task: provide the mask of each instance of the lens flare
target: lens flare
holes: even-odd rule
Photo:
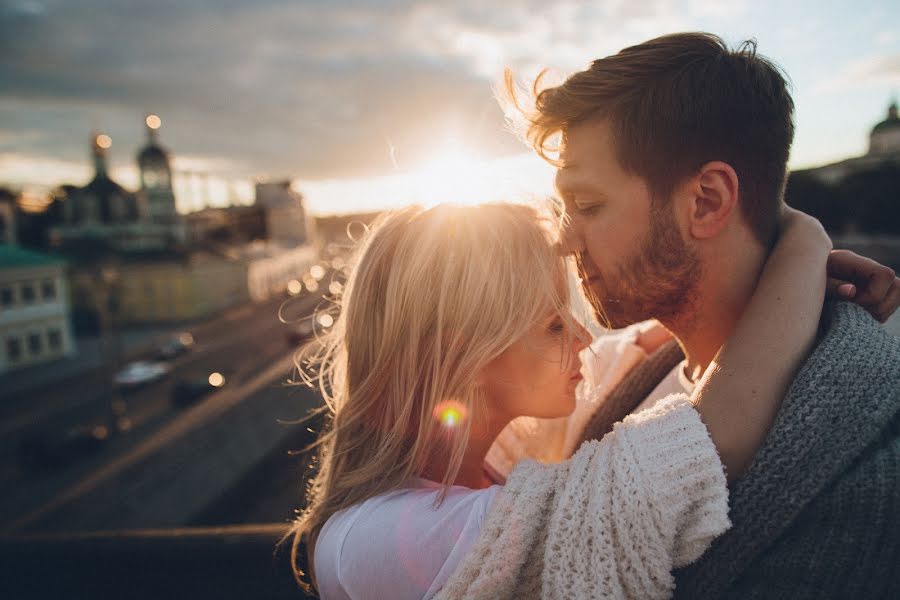
[[[462,423],[465,419],[467,415],[467,411],[465,406],[458,402],[453,400],[449,400],[439,403],[434,410],[434,416],[444,427],[452,428]]]

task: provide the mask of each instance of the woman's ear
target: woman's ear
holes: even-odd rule
[[[739,183],[736,171],[728,164],[721,161],[713,161],[703,165],[695,175],[685,182],[682,188],[684,193],[680,201],[682,205],[682,215],[686,222],[688,233],[695,239],[708,239],[717,236],[727,225],[738,206]]]

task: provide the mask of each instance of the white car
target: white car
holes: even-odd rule
[[[125,387],[134,387],[155,381],[161,378],[168,373],[170,368],[167,364],[161,362],[141,360],[129,363],[114,375],[114,381],[117,385]]]

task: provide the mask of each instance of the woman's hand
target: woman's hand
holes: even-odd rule
[[[829,279],[827,288],[830,296],[840,299],[851,300],[866,309],[875,318],[884,324],[900,305],[900,280],[892,269],[848,250],[833,250],[829,255],[827,267]]]

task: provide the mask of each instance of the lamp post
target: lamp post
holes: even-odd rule
[[[105,351],[108,377],[111,387],[110,413],[108,429],[110,433],[125,431],[130,428],[130,421],[125,415],[127,407],[120,390],[114,379],[119,368],[120,346],[119,334],[116,321],[119,308],[118,284],[119,280],[119,268],[113,263],[108,263],[100,268],[99,278],[102,283],[102,297],[99,303],[102,331],[103,346]]]

